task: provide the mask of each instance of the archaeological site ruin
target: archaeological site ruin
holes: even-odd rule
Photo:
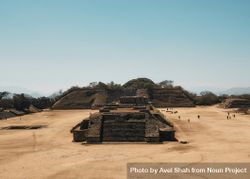
[[[115,104],[107,105],[99,109],[99,112],[92,114],[74,127],[72,128],[71,132],[73,135],[73,141],[76,142],[96,143],[111,142],[136,142],[159,143],[165,141],[175,141],[175,132],[173,124],[168,121],[158,110],[148,103],[148,98],[144,97],[136,96],[125,96],[120,98],[120,104]]]
[[[188,92],[183,89],[182,87],[178,86],[159,86],[149,79],[143,78],[138,78],[140,79],[135,79],[128,82],[122,86],[115,88],[110,88],[104,85],[106,84],[98,85],[93,88],[87,87],[74,89],[69,91],[62,95],[52,107],[54,109],[95,109],[101,107],[106,105],[104,104],[114,103],[112,104],[118,103],[122,96],[143,96],[148,98],[155,107],[195,107],[193,99],[189,96]]]
[[[224,107],[227,108],[250,108],[250,100],[248,99],[231,98],[230,98],[228,98],[228,100],[227,98],[223,104]]]

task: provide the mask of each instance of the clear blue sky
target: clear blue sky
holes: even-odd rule
[[[17,86],[47,93],[77,85],[82,86],[94,81],[110,82],[112,80],[118,83],[123,83],[132,78],[141,77],[147,77],[157,82],[167,79],[172,80],[177,84],[190,89],[202,86],[225,88],[241,86],[250,86],[250,0],[136,0],[70,0],[66,1],[60,0],[0,0],[0,86]]]

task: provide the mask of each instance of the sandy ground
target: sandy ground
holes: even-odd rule
[[[42,125],[48,125],[44,128],[35,130],[0,130],[0,179],[11,178],[29,179],[38,178],[93,178],[97,179],[102,178],[126,178],[126,166],[128,162],[250,162],[250,116],[238,114],[230,120],[227,120],[227,110],[213,106],[211,107],[181,108],[173,109],[179,112],[173,115],[168,112],[163,112],[169,119],[175,123],[177,131],[177,136],[179,139],[188,140],[189,144],[181,144],[177,142],[167,142],[163,144],[110,144],[82,145],[79,143],[73,143],[70,129],[93,111],[87,110],[47,111],[35,114],[19,117],[0,121],[0,128],[11,125],[29,125],[33,124]],[[200,119],[196,118],[198,114],[202,117]]]

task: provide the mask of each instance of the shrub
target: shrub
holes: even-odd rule
[[[211,105],[219,103],[220,101],[218,97],[218,96],[213,93],[209,91],[203,91],[205,92],[201,92],[201,96],[197,96],[195,100],[195,103],[198,105]]]

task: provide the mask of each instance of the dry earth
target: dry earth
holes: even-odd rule
[[[0,179],[11,178],[29,179],[38,178],[93,178],[97,179],[102,178],[126,178],[126,164],[129,162],[250,162],[250,116],[239,114],[234,118],[227,120],[227,110],[213,106],[211,107],[181,108],[173,109],[179,111],[175,115],[168,112],[163,112],[167,117],[175,123],[177,131],[177,138],[188,140],[189,144],[181,144],[177,142],[167,142],[163,144],[108,144],[82,145],[79,143],[73,143],[70,129],[84,118],[88,116],[91,110],[79,110],[49,111],[28,115],[0,121],[0,128],[12,125],[47,125],[46,128],[31,130],[0,130]],[[196,118],[198,114],[202,117],[200,119]],[[190,124],[187,120],[190,119]]]

